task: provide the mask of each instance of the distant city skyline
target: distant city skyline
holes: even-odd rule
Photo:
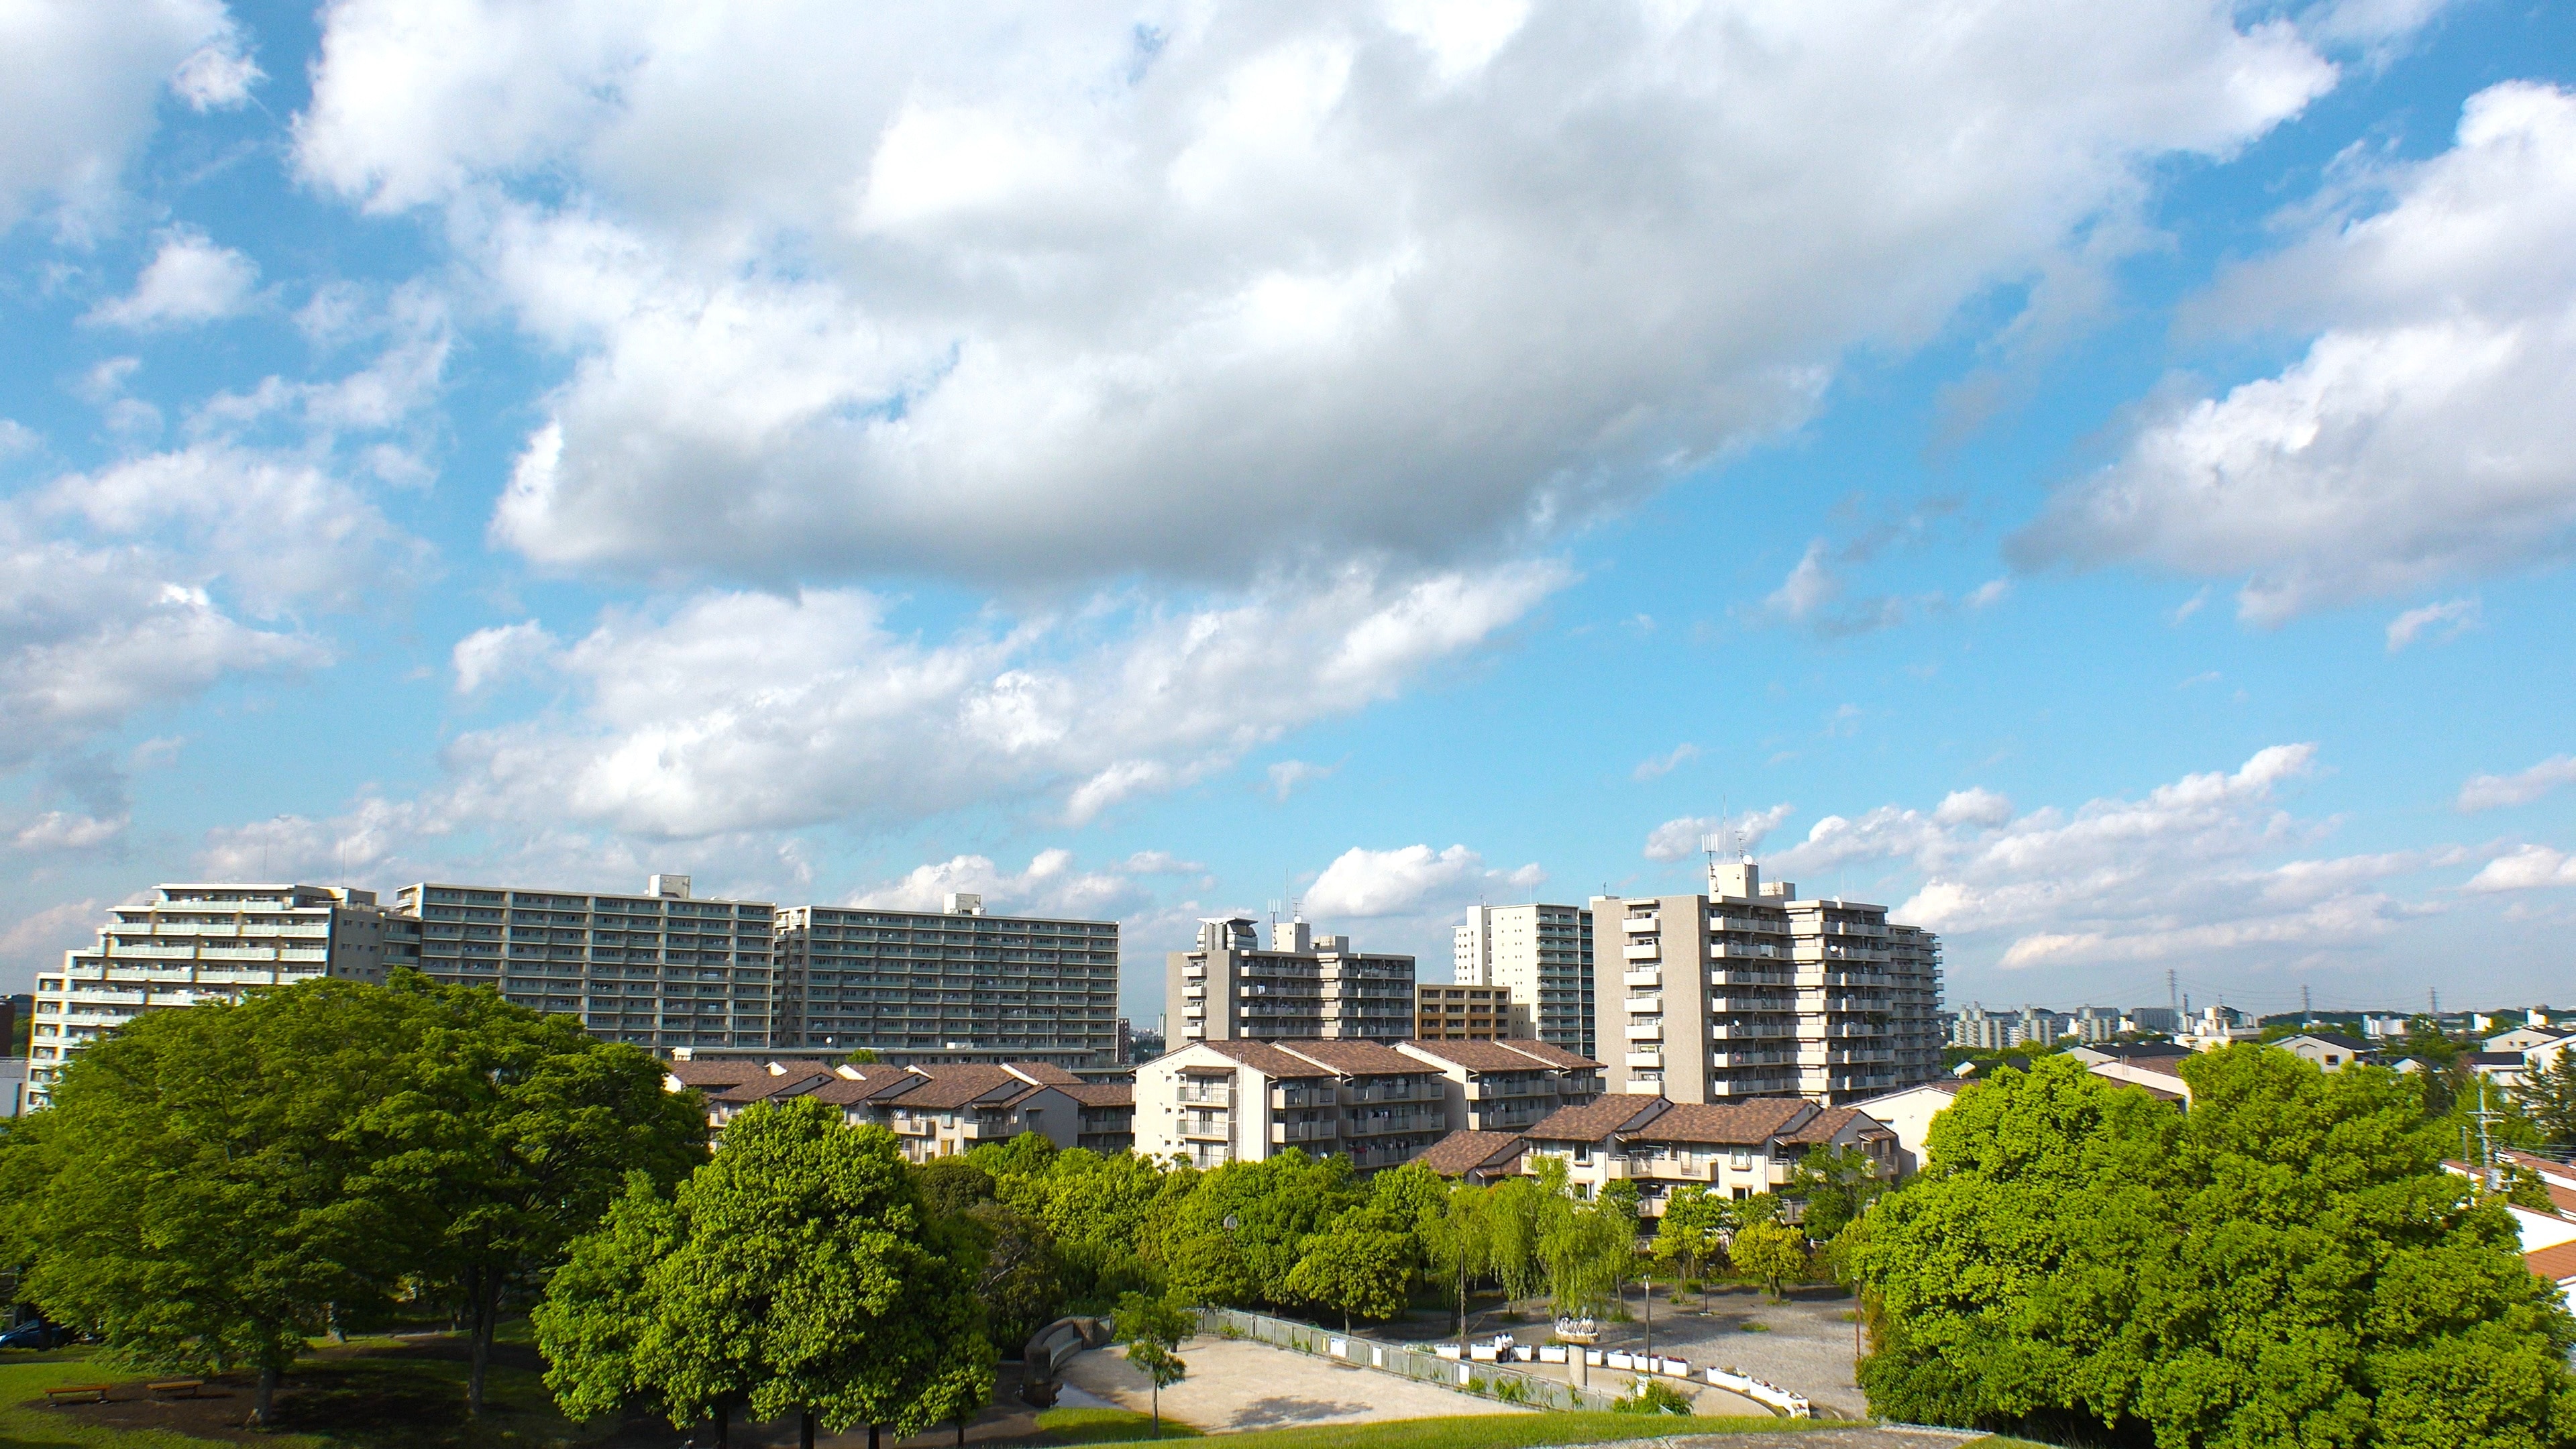
[[[394,0],[307,7],[135,2],[49,11],[0,118],[0,991],[18,991],[158,882],[523,881],[588,893],[685,872],[709,898],[926,910],[962,890],[1008,913],[1120,923],[1122,1012],[1147,1027],[1200,919],[1283,909],[1440,979],[1470,907],[1693,892],[1709,841],[1942,938],[1946,1004],[2160,1002],[2166,983],[2255,1012],[2540,1004],[2567,978],[2576,908],[2576,456],[2559,421],[2576,409],[2576,10],[2324,3],[2263,23],[2197,0],[1739,14],[1614,6],[1060,7],[1037,17],[781,9],[766,26],[667,25],[646,4],[596,18],[424,20]]]

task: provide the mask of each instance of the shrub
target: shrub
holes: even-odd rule
[[[1659,1381],[1640,1378],[1634,1382],[1634,1393],[1614,1400],[1612,1407],[1614,1412],[1640,1414],[1667,1414],[1689,1416],[1693,1411],[1690,1400],[1669,1384]]]

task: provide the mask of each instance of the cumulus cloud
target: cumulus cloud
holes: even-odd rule
[[[2331,827],[2299,819],[2280,806],[2280,792],[2319,769],[2313,744],[2268,746],[2233,771],[2191,774],[2134,798],[2099,797],[2069,811],[2050,806],[2019,814],[2005,797],[1982,789],[1955,792],[1929,812],[1888,805],[1856,818],[1829,816],[1817,822],[1803,841],[1765,861],[1779,876],[1807,878],[1860,868],[1895,866],[1920,880],[1892,916],[1943,932],[2013,968],[2205,958],[2276,959],[2375,941],[2426,908],[2388,893],[2386,881],[2463,860],[2463,853],[2449,848],[2346,856],[2304,855]]]
[[[2403,612],[2390,622],[2386,630],[2386,646],[2389,653],[2399,652],[2438,627],[2437,642],[2446,642],[2479,623],[2481,609],[2479,599],[2468,597],[2424,606]]]
[[[1331,776],[1339,767],[1292,759],[1278,762],[1268,766],[1266,773],[1269,790],[1275,800],[1283,803],[1298,789]]]
[[[2132,210],[2165,159],[2232,154],[2332,85],[2335,69],[2289,26],[2236,24],[2206,0],[1689,8],[1543,3],[1428,23],[1421,5],[890,10],[790,4],[743,25],[688,24],[673,6],[599,0],[531,8],[354,0],[331,7],[296,154],[309,180],[378,211],[443,206],[464,257],[569,364],[493,518],[494,538],[548,565],[813,580],[895,567],[1027,584],[1155,570],[1238,583],[1286,560],[1383,551],[1434,569],[1557,531],[1811,413],[1844,350],[1918,345],[1965,300],[2063,266]]]
[[[1133,603],[962,631],[943,643],[924,643],[891,630],[882,598],[859,590],[699,594],[664,616],[618,613],[549,658],[549,671],[573,693],[574,712],[468,734],[447,752],[457,808],[490,818],[564,817],[654,837],[789,828],[836,819],[903,820],[974,804],[1052,800],[1076,824],[1130,797],[1198,781],[1298,726],[1388,699],[1426,671],[1488,643],[1566,581],[1564,569],[1538,562],[1401,580],[1358,568],[1180,608]],[[484,634],[460,653],[459,676],[542,641]]]
[[[220,0],[96,0],[86,4],[13,6],[0,52],[0,144],[0,232],[46,201],[60,203],[76,214],[94,211],[109,201],[126,160],[153,130],[156,101],[165,83],[187,84],[181,69],[206,50],[228,48],[236,31]]]
[[[1642,782],[1659,779],[1703,753],[1695,744],[1684,742],[1665,755],[1654,757],[1639,763],[1632,772],[1632,779]]]
[[[1534,863],[1511,869],[1488,868],[1480,853],[1458,844],[1436,851],[1424,843],[1388,850],[1353,847],[1334,860],[1303,893],[1306,914],[1327,922],[1350,918],[1366,919],[1450,913],[1488,892],[1514,895],[1534,890],[1546,880],[1546,873]]]
[[[239,31],[228,27],[217,39],[197,49],[178,65],[170,79],[171,90],[198,112],[237,107],[247,101],[252,87],[265,76],[244,47]]]
[[[20,917],[0,932],[0,969],[5,969],[18,985],[30,981],[35,970],[47,967],[59,968],[66,950],[93,944],[99,927],[104,924],[107,903],[94,898],[60,903]]]
[[[1721,852],[1758,850],[1770,833],[1784,823],[1793,812],[1793,806],[1783,802],[1765,810],[1720,817],[1684,817],[1666,821],[1649,833],[1643,852],[1647,859],[1662,861],[1679,860],[1707,849],[1712,838]]]
[[[857,892],[849,898],[854,906],[930,911],[942,909],[950,892],[981,894],[988,911],[1082,919],[1121,918],[1151,903],[1150,876],[1197,871],[1198,867],[1158,852],[1143,852],[1101,870],[1077,869],[1073,852],[1059,847],[1040,850],[1022,872],[1005,871],[984,855],[960,855],[943,862],[922,865],[897,880]]]
[[[43,854],[68,853],[95,849],[113,843],[122,837],[130,822],[128,816],[101,818],[61,811],[43,813],[13,833],[13,847],[23,852]]]
[[[2144,425],[2118,462],[2059,496],[2011,545],[2021,563],[2142,561],[2186,574],[2240,578],[2239,616],[2266,625],[2312,609],[2576,558],[2576,437],[2556,422],[2576,410],[2576,184],[2576,94],[2517,81],[2493,86],[2467,101],[2451,151],[2369,176],[2388,204],[2353,220],[2333,215],[2281,254],[2246,267],[2219,286],[2206,310],[2230,324],[2317,328],[2304,356],[2280,373],[2174,409]]]
[[[494,683],[536,675],[560,654],[560,642],[533,619],[521,623],[478,630],[458,642],[452,650],[452,665],[457,693],[473,694]]]
[[[91,324],[142,330],[208,322],[237,315],[248,306],[258,279],[258,266],[242,252],[214,244],[203,232],[183,227],[165,232],[153,260],[144,267],[131,294],[99,304],[82,319]]]
[[[2475,893],[2491,893],[2576,885],[2576,856],[2537,844],[2526,844],[2487,863],[2462,889]]]
[[[2471,777],[2461,788],[2455,806],[2463,814],[2527,804],[2576,781],[2576,756],[2556,755],[2512,775],[2483,774]]]

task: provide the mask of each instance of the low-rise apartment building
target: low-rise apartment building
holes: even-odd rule
[[[1526,1009],[1514,1001],[1508,989],[1500,987],[1419,982],[1416,987],[1417,1003],[1414,1039],[1425,1040],[1490,1041],[1500,1038],[1531,1038]]]
[[[780,1046],[812,1051],[870,1050],[890,1064],[988,1064],[1040,1062],[1068,1068],[1119,1066],[1119,926],[1107,921],[987,915],[980,894],[954,893],[937,912],[854,907],[801,906],[777,913],[776,952],[783,978]]]
[[[65,1058],[79,1046],[149,1011],[238,998],[245,989],[327,977],[382,983],[389,963],[388,945],[403,929],[367,890],[297,884],[180,884],[162,884],[147,903],[113,908],[94,945],[67,951],[60,970],[41,973],[36,983],[26,1091],[29,1105],[41,1105]]]
[[[1614,1087],[1696,1103],[1794,1095],[1836,1106],[1934,1078],[1939,1073],[1939,945],[1932,933],[1888,922],[1885,907],[1836,899],[1799,899],[1789,882],[1762,882],[1753,861],[1713,864],[1708,895],[1594,899],[1595,968]]]
[[[1293,1041],[1212,1040],[1187,1045],[1139,1067],[1134,1090],[1136,1149],[1150,1157],[1208,1168],[1236,1161],[1260,1161],[1294,1147],[1316,1156],[1344,1152],[1364,1171],[1401,1164],[1446,1134],[1446,1077],[1431,1063],[1375,1042],[1307,1038]]]
[[[1518,1133],[1566,1106],[1587,1102],[1599,1096],[1604,1089],[1601,1064],[1541,1041],[1525,1040],[1488,1042],[1416,1040],[1398,1043],[1397,1050],[1430,1066],[1443,1077],[1444,1125],[1451,1131]]]
[[[694,898],[689,876],[657,873],[640,895],[551,888],[423,882],[396,889],[391,908],[406,920],[397,948],[435,980],[489,987],[513,1002],[551,1013],[575,1015],[593,1036],[658,1049],[774,1049],[782,1045],[780,981],[773,954],[774,908],[770,902]]]
[[[916,1162],[961,1154],[986,1143],[1005,1142],[1027,1131],[1043,1135],[1060,1148],[1086,1147],[1096,1151],[1121,1151],[1132,1138],[1132,1109],[1123,1086],[1087,1085],[1062,1069],[1044,1063],[826,1066],[818,1061],[790,1059],[763,1061],[728,1057],[672,1061],[666,1083],[672,1090],[698,1089],[707,1099],[710,1126],[720,1129],[754,1103],[810,1096],[839,1109],[847,1123],[883,1125],[895,1135],[907,1159]]]
[[[1203,919],[1196,949],[1167,955],[1167,1001],[1173,1008],[1175,1048],[1202,1041],[1365,1040],[1392,1042],[1411,1035],[1416,1007],[1415,957],[1358,951],[1344,935],[1315,935],[1303,919],[1274,923],[1272,946],[1261,949],[1251,917]]]
[[[1658,1095],[1614,1094],[1559,1111],[1521,1134],[1528,1145],[1520,1160],[1523,1172],[1536,1173],[1544,1160],[1562,1161],[1577,1198],[1595,1199],[1610,1182],[1628,1180],[1638,1184],[1641,1215],[1658,1217],[1673,1191],[1689,1184],[1738,1200],[1787,1186],[1804,1155],[1818,1147],[1854,1149],[1868,1157],[1880,1173],[1893,1177],[1897,1170],[1895,1134],[1862,1111],[1847,1107],[1821,1107],[1802,1098],[1767,1098],[1715,1104],[1677,1103]]]
[[[1531,903],[1515,905],[1473,907],[1454,934],[1454,979],[1458,984],[1498,988],[1508,993],[1528,1027],[1525,1032],[1583,1057],[1599,1056],[1593,912],[1583,906]]]

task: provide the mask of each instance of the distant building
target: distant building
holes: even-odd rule
[[[1444,1126],[1451,1131],[1505,1132],[1522,1130],[1564,1106],[1575,1105],[1602,1094],[1602,1065],[1540,1040],[1522,1039],[1484,1042],[1414,1040],[1396,1044],[1399,1052],[1427,1063],[1444,1077]]]
[[[1043,1063],[1067,1069],[1123,1066],[1119,1045],[1120,927],[1116,922],[987,914],[980,894],[954,893],[937,912],[865,907],[799,906],[777,913],[776,950],[782,979],[781,1048],[828,1052],[867,1048],[891,1065]]]
[[[1785,1186],[1807,1152],[1816,1147],[1849,1148],[1869,1157],[1882,1175],[1895,1175],[1895,1134],[1860,1109],[1820,1107],[1802,1098],[1763,1098],[1712,1104],[1677,1103],[1655,1095],[1615,1094],[1563,1109],[1527,1130],[1523,1170],[1534,1173],[1545,1158],[1563,1161],[1576,1197],[1595,1200],[1610,1181],[1625,1179],[1639,1184],[1641,1217],[1660,1216],[1674,1189],[1693,1184],[1721,1197],[1744,1199]]]
[[[147,903],[114,908],[93,946],[67,951],[61,969],[40,974],[36,983],[27,1090],[31,1103],[42,1103],[65,1058],[79,1046],[149,1011],[238,998],[247,987],[286,984],[324,976],[381,983],[403,926],[369,892],[345,887],[279,884],[164,884]]]
[[[2214,1051],[2239,1042],[2258,1040],[2261,1030],[2245,1015],[2221,1005],[2204,1007],[2187,1022],[2185,1030],[2174,1035],[2176,1042],[2195,1051]]]
[[[818,1061],[789,1058],[762,1060],[735,1055],[701,1059],[683,1052],[670,1064],[666,1083],[672,1091],[695,1089],[706,1097],[710,1125],[720,1130],[753,1104],[811,1097],[839,1110],[845,1123],[882,1125],[892,1132],[907,1160],[918,1162],[956,1155],[1030,1131],[1046,1137],[1060,1148],[1084,1147],[1103,1152],[1123,1151],[1132,1141],[1132,1102],[1124,1085],[1085,1084],[1064,1069],[1042,1063],[968,1064],[898,1067],[882,1064],[827,1066]]]
[[[2373,1047],[2367,1041],[2334,1032],[2311,1032],[2276,1040],[2271,1045],[2292,1053],[2328,1071],[2338,1071],[2347,1066],[2368,1060]]]
[[[1531,1035],[1586,1058],[1598,1056],[1594,929],[1590,910],[1582,906],[1535,903],[1472,908],[1454,934],[1454,982],[1503,989],[1518,1007]]]
[[[2171,1035],[2183,1029],[2184,1016],[2180,1010],[2170,1006],[2134,1006],[2123,1014],[2123,1030],[2135,1034],[2150,1035]]]
[[[1210,1168],[1237,1161],[1261,1161],[1295,1147],[1317,1157],[1344,1152],[1363,1172],[1400,1165],[1446,1134],[1446,1078],[1435,1064],[1372,1041],[1307,1039],[1265,1042],[1220,1038],[1187,1044],[1138,1069],[1135,1090],[1135,1149],[1151,1158]]]
[[[1175,1051],[1199,1042],[1234,1040],[1402,1040],[1412,1034],[1416,1007],[1415,957],[1359,951],[1342,935],[1315,935],[1303,919],[1276,923],[1270,948],[1259,946],[1252,918],[1243,916],[1202,920],[1197,948],[1167,956],[1167,997],[1179,1022],[1171,1046]]]
[[[0,999],[0,1058],[26,1056],[26,1051],[19,1045],[19,1033],[24,1029],[31,1031],[32,1027],[34,999],[31,993],[16,993]]]
[[[1413,1037],[1425,1040],[1491,1041],[1498,1038],[1533,1037],[1524,1006],[1514,1001],[1509,990],[1502,987],[1431,983],[1416,984],[1417,1009]]]

